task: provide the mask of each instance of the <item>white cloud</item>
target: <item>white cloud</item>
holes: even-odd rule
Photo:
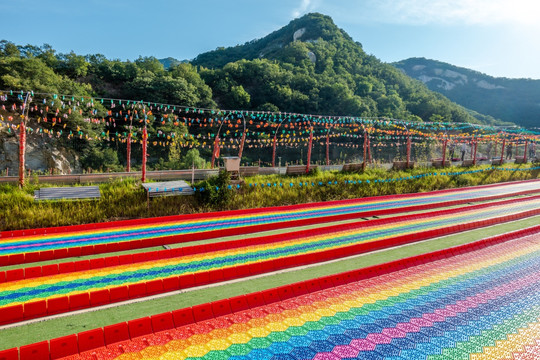
[[[417,24],[437,24],[493,25],[502,24],[525,25],[533,25],[537,23],[540,12],[540,2],[535,0],[411,0],[367,0],[364,4],[372,20],[374,15],[378,13],[378,19],[383,22],[388,23]]]
[[[293,18],[296,18],[313,9],[313,5],[312,0],[301,0],[301,2],[299,6],[293,10],[292,14]]]

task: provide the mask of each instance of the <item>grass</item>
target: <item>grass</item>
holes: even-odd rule
[[[291,283],[369,266],[462,244],[503,233],[525,228],[536,225],[540,222],[540,215],[526,219],[475,230],[377,252],[335,262],[287,272],[225,284],[215,287],[205,288],[189,291],[174,295],[90,312],[62,317],[0,330],[0,349],[10,348],[67,335],[120,322],[208,302],[266,289]]]
[[[0,185],[0,230],[11,230],[42,227],[61,226],[118,220],[235,209],[242,209],[364,197],[369,196],[423,192],[442,189],[539,178],[540,170],[522,171],[509,171],[489,170],[478,173],[453,176],[431,176],[404,181],[380,183],[373,180],[379,179],[402,178],[440,170],[420,168],[406,171],[392,171],[374,168],[360,174],[335,172],[337,171],[319,172],[305,176],[291,177],[276,175],[250,177],[245,179],[246,184],[239,190],[228,190],[233,194],[224,202],[213,204],[201,201],[199,197],[183,196],[171,196],[152,199],[150,209],[147,208],[145,194],[139,182],[129,178],[116,180],[100,185],[102,197],[96,201],[53,201],[35,202],[32,196],[34,190],[48,185],[32,183],[22,189],[12,185]],[[463,168],[454,167],[443,170],[447,172],[463,171]],[[504,166],[527,169],[531,164],[517,166],[512,165]],[[360,184],[343,184],[346,180],[363,182]],[[271,184],[271,187],[249,186],[255,184]],[[486,165],[466,170],[489,169]],[[309,186],[299,186],[300,182],[309,182]],[[337,182],[337,185],[326,185],[329,182]],[[273,187],[273,183],[285,185]],[[319,181],[325,186],[319,186]]]
[[[237,207],[248,208],[262,206],[271,206],[276,203],[281,205],[315,201],[337,200],[372,196],[411,193],[417,193],[445,189],[488,184],[510,181],[538,178],[540,174],[539,170],[510,172],[494,170],[455,176],[430,176],[417,179],[393,182],[373,182],[377,179],[401,178],[424,174],[433,171],[439,173],[443,171],[419,168],[407,171],[390,171],[382,169],[371,169],[365,173],[357,174],[334,172],[323,172],[308,176],[284,179],[276,175],[249,178],[249,183],[268,184],[283,182],[285,188],[266,187],[248,188],[241,199],[233,204]],[[297,186],[301,182],[305,184],[306,180],[310,184],[337,182],[339,185],[329,186]],[[446,172],[454,172],[463,171],[463,168],[452,167],[443,170]],[[345,180],[362,181],[362,184],[344,184]],[[489,166],[478,166],[469,170],[489,169]],[[292,181],[293,187],[288,186]],[[371,183],[366,183],[367,179]]]

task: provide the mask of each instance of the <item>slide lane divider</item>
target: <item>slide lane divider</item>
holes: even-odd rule
[[[476,251],[512,240],[522,238],[540,233],[540,225],[476,241],[466,244],[359,269],[299,282],[249,294],[237,296],[212,302],[136,319],[32,344],[0,351],[0,360],[39,359],[49,359],[54,360],[76,355],[97,356],[99,352],[109,353],[122,352],[124,342],[144,340],[143,336],[149,336],[153,334],[165,336],[172,339],[167,333],[178,328],[263,306],[285,301],[300,296],[368,279],[444,259],[458,255]]]
[[[278,222],[212,230],[195,232],[176,235],[156,237],[137,240],[104,243],[92,245],[67,247],[50,250],[0,255],[0,266],[5,266],[74,257],[146,248],[178,243],[240,235],[286,228],[318,224],[322,222],[348,220],[365,216],[375,216],[396,214],[406,211],[421,211],[439,207],[454,206],[476,201],[482,201],[495,200],[512,196],[536,194],[540,189],[534,189],[507,194],[465,199],[404,207],[356,212],[320,217],[315,217],[297,220],[282,220]],[[364,199],[374,199],[381,200],[385,198],[390,198],[394,196],[385,196]],[[253,209],[258,210],[279,209],[277,208]],[[494,187],[494,185],[488,185],[483,187]],[[438,192],[449,192],[449,190],[443,190]],[[328,203],[317,203],[317,206]],[[220,214],[223,218],[223,213],[213,213]],[[111,241],[110,238],[103,241]],[[290,207],[279,207],[284,209]],[[451,189],[456,191],[459,189]]]
[[[415,242],[459,232],[519,219],[540,214],[540,208],[532,210],[483,220],[404,235],[392,237],[381,240],[353,245],[307,254],[296,255],[249,264],[239,265],[223,269],[218,269],[148,281],[93,291],[29,302],[0,308],[0,325],[4,325],[18,322],[107,304],[205,285],[306,265],[343,258],[368,252]],[[508,200],[503,203],[515,202],[519,200]],[[435,212],[448,214],[448,210]],[[476,205],[484,208],[486,204]]]

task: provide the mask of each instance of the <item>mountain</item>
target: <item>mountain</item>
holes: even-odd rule
[[[24,90],[50,94],[67,94],[113,99],[142,99],[148,103],[175,104],[188,108],[227,109],[367,117],[383,117],[414,121],[434,121],[500,124],[494,117],[469,110],[451,101],[440,93],[429,90],[422,82],[407,76],[404,72],[365,53],[361,45],[336,26],[329,16],[313,13],[294,20],[287,25],[263,38],[254,40],[239,46],[224,48],[201,54],[190,62],[180,61],[170,58],[159,60],[154,57],[140,57],[133,61],[111,60],[100,54],[79,55],[72,52],[66,54],[58,53],[50,46],[17,45],[6,40],[0,40],[0,89]],[[64,147],[69,154],[74,153],[80,168],[97,168],[121,169],[126,160],[126,148],[113,141],[90,141],[80,135],[76,140],[65,136],[49,137],[56,148]],[[156,145],[163,138],[163,134],[197,134],[193,128],[156,118],[148,127],[149,137],[156,139],[152,152],[157,168],[166,168],[180,157],[180,150]],[[65,133],[83,133],[93,138],[108,134],[125,137],[130,130],[128,121],[91,123],[80,112],[73,112],[64,124]],[[0,145],[9,150],[16,143],[14,133],[2,130],[0,134]],[[269,157],[262,149],[258,154],[253,153],[251,160]],[[38,126],[48,132],[55,124],[42,122]],[[206,148],[202,156],[211,156],[211,150]],[[8,147],[2,144],[2,138],[11,141]],[[13,116],[2,109],[0,115]],[[38,168],[48,169],[44,161]],[[296,149],[289,148],[294,159]],[[0,170],[6,166],[0,158]]]
[[[472,70],[433,60],[422,58],[411,58],[392,64],[397,68],[401,70],[406,74],[423,82],[429,89],[439,92],[453,101],[465,107],[501,120],[515,123],[525,127],[538,127],[540,116],[540,80],[499,78],[494,77]]]
[[[169,57],[162,59],[158,59],[165,69],[167,70],[172,67],[185,62],[186,61],[181,61],[171,57]]]
[[[238,46],[218,49],[198,55],[191,63],[199,68],[201,78],[212,88],[214,100],[221,108],[275,111],[332,115],[371,116],[382,116],[409,120],[499,123],[493,118],[472,112],[452,102],[438,93],[431,91],[420,82],[412,79],[391,65],[382,62],[375,57],[365,53],[360,43],[355,41],[343,30],[338,28],[330,17],[315,12],[292,21],[287,25],[263,38],[254,40]]]

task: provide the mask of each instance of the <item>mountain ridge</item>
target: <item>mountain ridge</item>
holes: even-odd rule
[[[527,127],[538,126],[538,120],[540,116],[540,80],[521,78],[494,77],[477,71],[435,60],[415,57],[403,60],[391,64],[408,75],[422,82],[431,90],[439,92],[453,101],[465,107],[486,115]]]
[[[215,61],[215,57],[223,58],[223,53],[227,53],[225,59],[232,58],[237,60],[241,59],[252,60],[257,58],[270,57],[280,49],[294,41],[301,40],[304,42],[316,41],[319,37],[326,41],[331,41],[336,39],[336,28],[339,32],[339,34],[348,40],[353,41],[351,37],[343,30],[337,27],[329,16],[317,13],[311,13],[291,21],[286,25],[259,39],[254,39],[243,44],[232,47],[219,47],[218,49],[199,54],[191,62],[195,65],[203,65],[207,67],[223,67],[227,63],[222,61]]]

